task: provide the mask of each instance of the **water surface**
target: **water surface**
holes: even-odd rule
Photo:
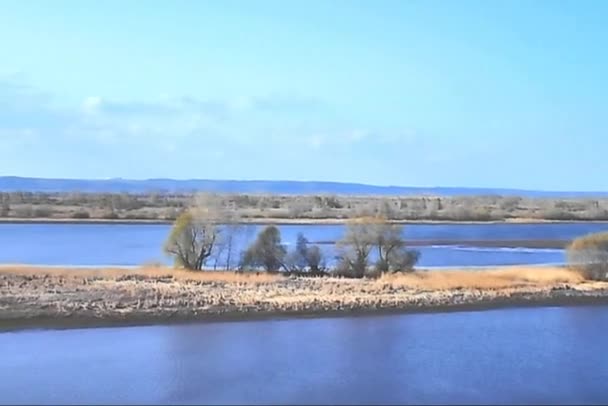
[[[295,404],[401,404],[405,403],[460,404],[575,404],[608,402],[608,306],[556,307],[391,316],[261,321],[165,326],[49,331],[26,331],[0,334],[0,403],[23,404],[66,404],[83,403],[106,404],[135,403],[160,404],[206,403],[217,404]]]
[[[161,249],[170,229],[170,225],[123,224],[0,224],[0,263],[19,263],[41,265],[76,265],[89,266],[104,265],[137,266],[149,262],[170,263],[170,259],[163,254]],[[592,232],[608,230],[608,223],[547,223],[543,224],[421,224],[405,226],[405,237],[409,239],[428,240],[439,239],[462,240],[509,240],[544,239],[567,240]],[[556,249],[504,248],[486,248],[466,246],[450,246],[430,247],[415,247],[422,252],[420,266],[474,266],[560,263],[564,261],[564,250]],[[284,243],[291,244],[295,242],[297,233],[302,232],[311,241],[335,241],[342,237],[346,228],[342,225],[285,225],[280,227]],[[249,225],[236,242],[237,250],[246,246],[254,237],[261,226]],[[331,259],[335,254],[331,246],[322,246]]]

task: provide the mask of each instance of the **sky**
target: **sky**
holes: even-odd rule
[[[77,178],[131,178],[320,180],[408,186],[497,187],[549,190],[608,191],[608,24],[608,1],[536,1],[280,0],[174,0],[170,1],[0,0],[0,175]]]

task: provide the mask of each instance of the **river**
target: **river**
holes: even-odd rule
[[[585,307],[518,308],[486,311],[359,317],[254,321],[162,326],[25,331],[0,334],[0,403],[21,404],[183,404],[194,403],[217,404],[424,404],[575,404],[608,403],[608,356],[605,351],[608,340],[608,306]]]
[[[124,225],[92,224],[0,224],[0,263],[14,263],[40,265],[117,266],[136,266],[151,262],[170,263],[170,259],[163,255],[161,248],[170,229],[169,225],[128,224]],[[405,237],[414,240],[424,240],[443,239],[460,240],[464,243],[459,246],[431,246],[415,247],[422,253],[420,265],[426,267],[477,266],[561,263],[565,260],[562,249],[546,249],[502,247],[476,247],[466,243],[467,240],[542,240],[546,239],[567,240],[592,232],[608,230],[608,223],[548,223],[544,224],[418,224],[405,226]],[[297,233],[301,232],[311,241],[335,241],[344,234],[344,225],[285,225],[280,227],[284,243],[289,245],[295,242]],[[246,226],[236,242],[238,249],[246,246],[254,237],[260,226]],[[332,246],[322,246],[329,258],[333,256]]]
[[[0,403],[5,404],[197,404],[265,404],[274,403],[325,404],[534,404],[599,404],[608,402],[608,358],[605,348],[608,337],[608,306],[517,308],[485,311],[357,317],[278,320],[62,330],[32,330],[0,333]],[[0,263],[22,263],[52,265],[137,265],[150,261],[167,262],[160,249],[170,227],[161,225],[1,224],[0,229]],[[605,230],[608,224],[406,225],[408,239],[458,239],[464,242],[460,247],[422,247],[422,266],[459,266],[562,262],[563,250],[474,247],[466,244],[466,240],[571,239],[586,233]],[[298,232],[303,232],[311,241],[336,240],[344,233],[344,226],[280,226],[284,241],[292,245]],[[242,246],[252,239],[258,228],[252,225],[242,236]]]

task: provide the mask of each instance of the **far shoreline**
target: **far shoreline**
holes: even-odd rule
[[[74,219],[72,218],[50,218],[46,217],[36,218],[18,218],[4,217],[0,219],[0,224],[75,224],[126,225],[170,225],[174,223],[174,220],[154,219],[115,219],[93,218]],[[390,220],[389,222],[395,224],[414,225],[418,224],[423,225],[473,225],[496,224],[507,224],[511,225],[524,224],[528,225],[543,224],[608,224],[608,220],[592,220],[594,219],[567,220],[531,219],[527,218],[513,218],[515,219],[493,220],[482,221],[476,220],[465,220],[461,221],[451,220]],[[264,225],[314,225],[318,226],[329,225],[343,225],[348,223],[352,219],[344,218],[308,219],[262,218],[243,218],[237,224]]]

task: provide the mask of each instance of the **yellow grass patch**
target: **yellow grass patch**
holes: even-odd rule
[[[315,281],[307,280],[321,290],[337,288],[358,290],[367,287],[373,289],[389,284],[395,287],[411,288],[427,291],[457,289],[498,289],[528,286],[545,287],[563,283],[577,284],[585,281],[584,277],[574,270],[558,267],[532,267],[519,266],[489,269],[436,270],[397,274],[387,274],[376,280],[360,280],[329,278],[322,278]],[[76,278],[98,278],[112,280],[128,276],[140,276],[152,279],[171,278],[175,281],[199,281],[233,283],[273,284],[285,279],[283,275],[251,272],[242,273],[219,271],[188,271],[156,266],[142,267],[133,269],[115,268],[59,268],[10,265],[0,266],[0,274],[62,277],[67,279]]]
[[[463,288],[488,289],[497,289],[521,286],[546,286],[561,283],[579,283],[585,280],[578,272],[566,268],[552,267],[510,267],[502,269],[429,271],[400,274],[391,274],[382,276],[377,282],[428,290],[441,290]]]
[[[283,279],[283,276],[275,274],[259,273],[242,273],[219,271],[188,271],[156,266],[133,268],[63,268],[26,266],[14,265],[5,265],[0,267],[0,274],[7,274],[35,276],[47,275],[56,277],[75,278],[92,278],[115,279],[127,276],[140,276],[152,278],[165,278],[170,277],[176,280],[182,280],[236,283],[266,283],[275,282]]]

